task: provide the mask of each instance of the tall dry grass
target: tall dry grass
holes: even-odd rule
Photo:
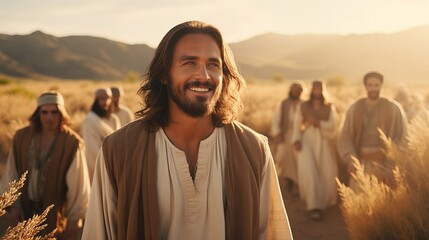
[[[54,205],[47,207],[41,215],[36,214],[31,218],[27,220],[20,222],[14,227],[9,227],[4,235],[0,240],[14,240],[18,239],[23,240],[52,240],[56,239],[54,236],[56,229],[46,235],[42,236],[37,236],[45,227],[46,229],[47,224],[44,224],[48,213]],[[21,195],[19,191],[23,186],[28,172],[25,172],[18,181],[14,180],[9,185],[9,189],[0,196],[0,216],[2,216],[6,213],[5,209],[13,204],[17,199]]]
[[[368,189],[372,189],[367,196],[356,196],[345,188],[343,189],[344,201],[344,212],[349,226],[356,239],[372,239],[358,234],[360,229],[368,230],[375,225],[382,227],[382,231],[393,229],[395,225],[388,223],[384,219],[392,217],[396,219],[400,217],[407,219],[413,219],[412,223],[418,226],[429,226],[427,220],[429,216],[423,215],[421,209],[415,209],[411,206],[423,206],[423,199],[428,199],[429,177],[426,171],[429,158],[427,149],[429,132],[427,123],[420,121],[413,124],[410,133],[410,144],[407,149],[408,152],[397,152],[399,170],[402,181],[407,187],[405,193],[390,190],[383,188],[369,180]],[[36,97],[45,90],[58,90],[64,95],[66,107],[73,120],[71,127],[79,133],[81,124],[89,110],[94,98],[94,93],[97,88],[104,86],[122,86],[125,92],[124,103],[134,111],[140,110],[141,99],[137,94],[140,83],[136,81],[119,81],[99,82],[82,80],[78,81],[64,81],[56,80],[42,81],[13,79],[6,84],[0,84],[0,171],[9,151],[13,135],[16,130],[28,123],[27,119],[36,108]],[[268,136],[273,114],[277,105],[288,93],[290,82],[286,81],[281,82],[269,81],[260,82],[252,81],[248,86],[244,101],[246,106],[239,119],[248,126],[263,134]],[[329,98],[338,109],[340,120],[348,105],[366,93],[362,86],[353,84],[341,86],[328,86]],[[383,90],[384,94],[393,97],[397,90],[394,86],[386,85]],[[429,100],[427,89],[420,87],[412,90],[419,92]],[[414,198],[408,198],[409,192],[420,195]],[[403,209],[403,215],[396,211],[387,211],[391,209]],[[304,99],[308,99],[308,91],[303,94]],[[397,199],[394,204],[390,204],[390,199]],[[372,220],[361,217],[373,216]],[[311,82],[306,82],[308,90]],[[423,178],[424,184],[419,182]],[[410,191],[417,188],[419,191]]]
[[[356,193],[341,183],[339,183],[339,188],[343,201],[342,205],[343,213],[347,225],[352,239],[387,239],[391,240],[402,239],[414,240],[421,239],[429,239],[429,140],[429,119],[426,117],[418,117],[409,124],[408,144],[397,146],[388,139],[384,139],[386,143],[388,156],[396,163],[397,168],[393,171],[396,182],[396,188],[393,189],[381,183],[373,176],[365,175],[361,166],[356,159],[355,163],[357,170],[355,177],[362,192]]]

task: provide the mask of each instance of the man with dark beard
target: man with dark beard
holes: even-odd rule
[[[118,118],[115,114],[112,114],[112,110],[111,103],[112,93],[110,88],[98,88],[95,93],[95,98],[90,111],[82,124],[81,128],[81,132],[84,140],[85,146],[85,152],[88,168],[90,179],[92,183],[92,181],[96,158],[102,144],[103,139],[114,131],[120,128],[120,122]]]
[[[368,72],[363,79],[367,93],[367,97],[359,100],[349,107],[338,141],[338,150],[342,158],[348,166],[348,172],[351,173],[355,171],[352,159],[357,158],[363,164],[365,172],[369,174],[374,175],[381,181],[392,186],[394,181],[392,170],[392,164],[384,153],[385,147],[379,131],[380,130],[395,143],[400,143],[404,141],[407,133],[406,126],[406,117],[400,104],[391,99],[380,97],[380,92],[383,81],[383,77],[380,73],[374,72]],[[353,190],[358,190],[352,177],[349,183]]]
[[[218,29],[202,22],[190,21],[175,26],[163,38],[150,65],[147,76],[139,91],[144,101],[143,109],[138,112],[141,118],[120,129],[105,139],[98,159],[92,187],[91,201],[84,230],[83,239],[276,239],[292,239],[291,233],[267,139],[235,120],[242,105],[241,97],[246,83],[237,69],[231,53]]]
[[[291,84],[287,99],[282,100],[274,114],[270,132],[273,139],[277,143],[276,151],[274,159],[279,179],[285,182],[288,190],[293,195],[298,195],[297,161],[297,150],[300,150],[299,142],[296,142],[296,136],[300,129],[300,125],[299,121],[301,113],[301,95],[304,89],[305,84],[301,81],[296,81]]]
[[[327,101],[324,94],[325,88],[324,83],[316,79],[312,84],[310,99],[301,105],[302,114],[301,123],[301,144],[302,148],[299,152],[298,157],[298,177],[300,197],[305,200],[307,209],[310,215],[313,220],[322,220],[322,210],[327,207],[336,204],[337,189],[335,179],[338,171],[335,156],[332,150],[331,141],[333,139],[336,127],[336,120],[337,116],[335,106]]]

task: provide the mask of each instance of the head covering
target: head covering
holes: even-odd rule
[[[58,109],[61,113],[64,120],[68,121],[71,119],[65,108],[65,104],[63,95],[59,92],[55,91],[48,91],[42,93],[37,100],[37,108],[36,113],[40,106],[48,104],[56,104],[58,108]]]
[[[300,91],[305,91],[306,89],[305,90],[305,85],[303,81],[301,80],[294,80],[290,86],[290,89],[294,89],[296,88],[302,90]]]
[[[56,104],[64,107],[64,99],[61,93],[54,91],[47,91],[49,92],[45,92],[40,95],[37,101],[37,107],[40,107],[41,105],[50,104]]]
[[[323,88],[324,86],[324,85],[323,81],[322,81],[318,79],[317,79],[312,82],[313,88],[315,86],[319,86]]]
[[[120,97],[124,95],[124,92],[122,87],[111,87],[111,91],[113,96],[118,96]]]
[[[96,90],[95,94],[95,98],[97,98],[102,97],[106,95],[110,97],[112,97],[112,92],[110,88],[104,87],[102,88],[100,88]]]

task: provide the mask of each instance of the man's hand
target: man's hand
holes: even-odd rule
[[[295,150],[297,151],[301,151],[302,149],[302,145],[301,141],[298,140],[294,142],[293,145]]]
[[[320,127],[320,122],[318,118],[310,115],[307,120],[307,122],[311,125],[315,127]]]
[[[67,240],[80,239],[81,235],[82,227],[82,221],[80,220],[69,220],[67,223],[67,227],[65,231],[63,233],[61,239]]]

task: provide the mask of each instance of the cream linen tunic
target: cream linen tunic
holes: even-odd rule
[[[225,238],[224,205],[225,201],[224,184],[224,174],[226,154],[226,141],[224,128],[216,128],[214,132],[206,139],[200,142],[196,175],[194,182],[190,175],[185,153],[174,146],[169,140],[161,128],[156,134],[155,141],[155,147],[158,154],[158,163],[157,167],[159,212],[160,217],[159,230],[161,239],[185,239],[189,240],[212,239],[220,240]],[[93,187],[82,239],[117,239],[117,198],[111,185],[104,163],[103,151],[100,151],[96,165],[93,182]],[[292,239],[289,224],[281,196],[271,154],[269,152],[265,161],[261,185],[260,214],[260,239],[270,238],[275,239]]]
[[[118,110],[118,111],[113,114],[116,114],[120,121],[121,128],[122,127],[124,126],[133,120],[134,118],[133,112],[127,107],[123,105],[119,105]]]
[[[106,136],[117,130],[121,127],[118,117],[114,114],[111,114],[111,117],[109,119],[105,118],[100,118],[98,115],[91,111],[88,114],[81,126],[81,134],[83,138],[85,146],[85,153],[89,176],[91,183],[93,176],[97,154],[101,147],[103,141]]]
[[[79,146],[75,156],[66,174],[66,182],[68,189],[66,196],[67,200],[66,209],[66,217],[70,220],[75,220],[84,219],[89,202],[90,190],[90,185],[87,168],[82,146]],[[11,150],[3,174],[3,176],[0,182],[0,193],[2,193],[9,189],[9,182],[16,180],[21,177],[17,173],[15,161],[15,156]],[[29,181],[28,195],[30,200],[36,200],[35,194],[37,191],[37,175],[33,174],[32,176],[27,176],[27,181]],[[16,201],[13,206],[20,207],[19,201]],[[33,173],[37,172],[34,167],[33,163]]]

